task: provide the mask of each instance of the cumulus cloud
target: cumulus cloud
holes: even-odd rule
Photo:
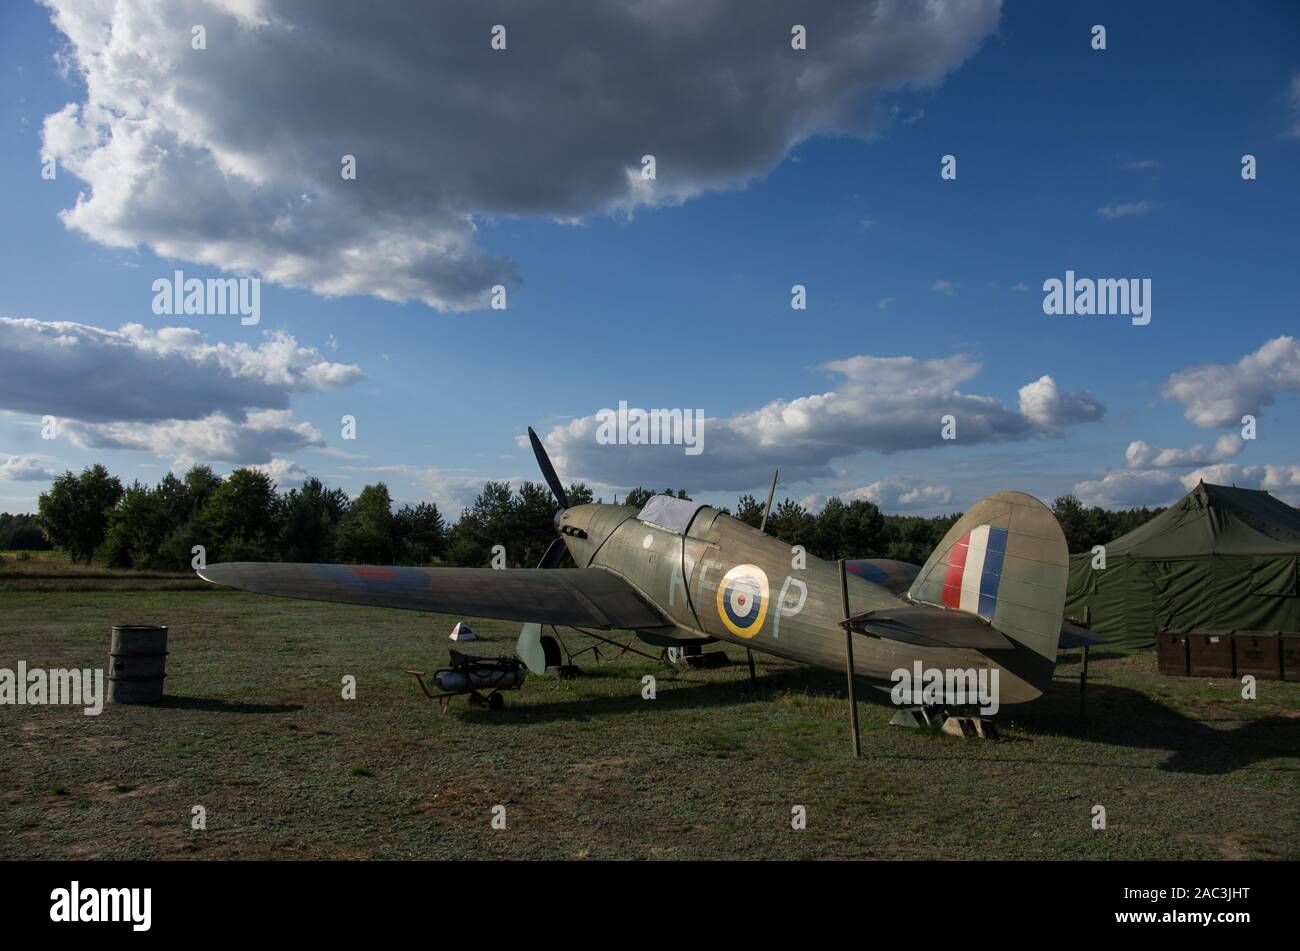
[[[343,466],[344,470],[359,474],[369,482],[374,475],[376,481],[397,477],[408,481],[419,489],[420,498],[432,500],[439,508],[443,515],[454,519],[466,507],[471,505],[487,481],[504,481],[515,487],[526,480],[522,477],[501,478],[491,475],[455,470],[399,464],[380,466]],[[527,477],[536,482],[541,482],[541,475]]]
[[[1154,205],[1149,201],[1144,200],[1133,203],[1108,204],[1097,209],[1098,215],[1106,219],[1113,219],[1144,214],[1151,210]]]
[[[84,78],[87,95],[45,118],[43,149],[88,186],[63,216],[65,224],[110,247],[149,246],[161,256],[196,262],[326,294],[368,294],[451,309],[484,306],[490,286],[520,280],[514,263],[479,247],[476,222],[486,216],[542,216],[564,220],[684,201],[705,191],[740,187],[775,168],[794,145],[818,133],[872,136],[875,99],[892,89],[936,87],[998,27],[999,0],[814,4],[798,12],[817,53],[790,50],[790,7],[776,0],[579,4],[495,3],[490,17],[477,2],[385,4],[382,14],[357,5],[277,0],[199,4],[190,0],[46,0],[68,42],[67,63]],[[489,49],[489,26],[507,25],[507,50]],[[190,49],[190,28],[199,21],[207,28],[206,50]],[[656,156],[656,181],[641,179],[641,158]],[[356,181],[340,176],[342,156],[356,156]]]
[[[1186,490],[1178,476],[1164,470],[1124,470],[1107,473],[1101,479],[1080,481],[1073,488],[1073,494],[1085,505],[1113,509],[1162,506],[1167,505],[1184,495]]]
[[[1173,373],[1162,387],[1162,395],[1186,405],[1184,416],[1199,427],[1205,428],[1240,424],[1243,414],[1258,415],[1261,409],[1273,404],[1278,393],[1300,391],[1300,342],[1289,336],[1280,336],[1265,343],[1233,364],[1206,364]]]
[[[607,485],[686,484],[697,491],[746,490],[766,483],[775,467],[790,481],[831,476],[830,462],[871,450],[885,453],[953,444],[942,438],[941,419],[948,414],[956,418],[957,446],[1023,439],[1046,431],[1044,426],[991,396],[963,392],[962,386],[979,374],[982,365],[967,355],[928,360],[861,355],[824,364],[820,369],[841,378],[835,389],[793,399],[776,399],[753,411],[705,419],[702,453],[686,456],[681,445],[602,445],[597,442],[598,414],[581,417],[549,431],[544,440],[553,461],[562,475]],[[1052,417],[1059,425],[1084,418],[1075,407],[1094,405],[1085,394],[1059,393],[1057,402],[1065,408]]]
[[[0,463],[0,481],[42,481],[51,480],[57,477],[57,473],[45,467],[39,458],[32,456],[11,456]]]
[[[276,485],[281,487],[288,484],[303,483],[309,476],[308,471],[298,463],[290,460],[275,458],[268,463],[249,467],[269,476]]]
[[[943,485],[929,484],[917,478],[887,478],[841,494],[846,501],[864,499],[873,503],[886,512],[903,511],[946,505],[952,501],[952,491]]]
[[[1245,448],[1245,440],[1237,433],[1229,433],[1220,437],[1213,446],[1197,444],[1189,448],[1156,448],[1141,440],[1131,442],[1126,451],[1127,465],[1131,468],[1159,468],[1199,466],[1222,462],[1239,454]]]
[[[1051,375],[1043,375],[1039,379],[1020,388],[1018,392],[1020,413],[1040,426],[1051,429],[1074,424],[1099,420],[1104,414],[1104,405],[1086,392],[1062,393]]]
[[[1180,476],[1166,470],[1152,469],[1108,472],[1102,479],[1079,482],[1074,486],[1073,494],[1085,504],[1115,509],[1145,506],[1167,505],[1179,499],[1201,482],[1255,489],[1267,490],[1293,505],[1300,501],[1300,465],[1267,464],[1244,466],[1233,463],[1220,463],[1199,468]]]
[[[314,348],[299,346],[291,335],[279,332],[265,334],[259,345],[211,343],[197,329],[165,326],[152,331],[139,324],[128,324],[115,331],[73,322],[0,317],[0,409],[98,422],[119,421],[197,420],[214,413],[237,414],[247,407],[286,409],[292,393],[330,390],[363,378],[359,366],[329,362]]]
[[[269,464],[275,453],[325,445],[321,433],[311,423],[294,421],[290,410],[258,410],[249,412],[238,420],[219,412],[197,420],[171,420],[147,423],[125,422],[97,423],[65,421],[60,428],[73,444],[83,448],[147,451],[161,456],[176,457],[176,466],[183,467],[196,462],[227,462],[237,464]]]
[[[148,328],[130,323],[115,331],[67,321],[0,318],[0,409],[59,418],[59,431],[82,448],[138,450],[173,458],[180,464],[196,461],[267,464],[275,453],[325,445],[320,433],[310,423],[294,421],[289,405],[293,394],[333,390],[364,378],[358,366],[328,361],[314,348],[301,346],[284,332],[265,333],[259,345],[212,343],[196,329],[179,327]]]
[[[1198,469],[1183,477],[1183,485],[1190,490],[1199,480],[1210,483],[1234,485],[1246,488],[1267,490],[1281,496],[1294,504],[1300,484],[1300,465],[1289,465],[1269,464],[1244,466],[1237,464],[1225,463]]]

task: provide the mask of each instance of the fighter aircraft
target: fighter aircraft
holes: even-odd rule
[[[1068,547],[1056,518],[1039,500],[1019,492],[1001,492],[981,500],[956,522],[922,567],[884,560],[855,561],[847,572],[709,506],[665,495],[652,497],[642,509],[606,504],[571,505],[536,432],[528,428],[537,461],[559,507],[553,519],[558,535],[536,568],[412,567],[262,563],[214,564],[198,571],[206,581],[262,594],[525,622],[515,652],[527,669],[540,674],[547,668],[541,625],[632,631],[647,644],[678,647],[723,642],[828,669],[846,670],[846,629],[851,632],[852,672],[865,683],[888,691],[897,669],[991,670],[999,671],[1000,705],[1038,698],[1051,679],[1060,643],[1068,572]],[[566,550],[578,567],[560,569]]]

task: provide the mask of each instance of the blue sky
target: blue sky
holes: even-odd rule
[[[115,474],[150,481],[193,461],[270,465],[284,488],[307,472],[353,492],[382,477],[399,500],[433,499],[453,514],[483,480],[539,478],[521,435],[530,424],[543,435],[565,479],[585,479],[607,498],[639,483],[671,484],[726,505],[780,466],[784,493],[814,506],[830,494],[873,498],[887,511],[952,512],[995,490],[1017,488],[1047,499],[1069,491],[1107,506],[1169,503],[1201,475],[1300,498],[1300,355],[1293,340],[1297,311],[1296,223],[1300,220],[1300,9],[1293,4],[995,4],[963,8],[949,57],[936,65],[923,55],[946,25],[899,23],[899,61],[873,73],[811,25],[805,57],[839,64],[845,84],[793,104],[745,89],[714,103],[705,59],[745,54],[758,29],[679,52],[681,76],[701,69],[700,98],[671,99],[654,126],[586,119],[659,78],[591,79],[591,111],[527,89],[577,79],[537,72],[484,135],[364,87],[374,65],[357,73],[366,104],[332,106],[327,92],[277,113],[299,90],[261,96],[234,63],[250,26],[220,10],[134,18],[124,3],[111,27],[180,57],[142,97],[153,146],[171,141],[164,190],[145,187],[150,152],[114,156],[103,143],[127,127],[89,118],[86,72],[97,69],[90,29],[73,43],[44,6],[13,3],[2,7],[0,317],[142,331],[62,380],[50,331],[11,327],[0,376],[26,365],[22,393],[0,385],[0,509],[30,511],[52,473],[102,460]],[[275,427],[226,439],[173,423],[167,386],[198,386],[117,358],[184,361],[237,387],[253,371],[223,348],[260,348],[278,331],[302,351],[285,368],[264,352],[255,372],[287,378]],[[450,266],[431,260],[400,287],[382,261],[359,264],[331,294],[333,234],[356,223],[363,248],[425,248],[428,234],[449,235],[468,272],[507,275],[509,307],[486,309]],[[634,407],[701,408],[706,418],[704,452],[596,445],[589,417],[624,400]],[[155,316],[151,283],[178,268],[188,277],[261,275],[261,323],[251,328],[228,316]],[[1042,283],[1071,269],[1082,277],[1151,279],[1152,321],[1044,315]],[[57,440],[41,439],[38,390],[47,379],[78,391],[90,366],[119,387],[156,386],[158,412],[91,419],[94,388],[56,400],[71,423]],[[392,54],[429,105],[456,117],[457,70],[438,56]],[[640,203],[603,176],[602,148],[622,150],[631,166],[659,141],[657,193]],[[262,197],[277,187],[331,212],[322,223],[268,229]],[[663,25],[631,34],[611,30],[609,57],[655,64]],[[212,55],[193,73],[167,31],[210,19]],[[313,177],[351,148],[361,170],[352,193]],[[218,177],[235,197],[206,204],[212,155],[248,161]],[[327,126],[342,146],[317,163],[292,147]],[[552,137],[510,126],[528,108],[557,108]],[[270,402],[216,400],[235,433]],[[525,189],[508,153],[516,149],[550,185]],[[1053,400],[1035,413],[1020,390],[1047,375]],[[264,5],[264,33],[312,12]],[[856,378],[825,366],[857,356],[914,360],[866,364]],[[958,439],[937,442],[939,409],[957,407]],[[73,32],[89,16],[71,0],[54,4]],[[48,125],[71,102],[81,107],[76,130]],[[1257,415],[1257,439],[1235,442],[1239,416]],[[387,40],[378,27],[355,57],[379,57]],[[57,179],[41,180],[41,154],[60,154]],[[78,222],[59,217],[81,196],[94,199]],[[525,24],[525,8],[502,3],[501,22]],[[808,310],[790,309],[790,286],[807,286]],[[1241,156],[1257,156],[1258,180],[1241,180]],[[353,69],[335,47],[317,68]],[[340,439],[342,415],[357,417],[357,440]],[[942,155],[957,157],[957,179],[939,177]],[[1106,26],[1106,50],[1090,48],[1092,24]],[[164,348],[156,336],[164,326],[188,329]],[[506,57],[535,37],[515,28]],[[72,329],[86,353],[102,338]],[[438,82],[416,83],[433,58]],[[284,126],[282,152],[266,144]]]

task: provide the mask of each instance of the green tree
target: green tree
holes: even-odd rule
[[[760,502],[751,494],[745,494],[739,498],[734,516],[740,521],[755,528],[761,527],[764,508],[764,504]]]
[[[1056,498],[1051,507],[1059,523],[1066,538],[1069,551],[1072,553],[1084,550],[1083,545],[1091,535],[1088,513],[1076,497],[1068,494]]]
[[[841,557],[852,559],[882,557],[885,550],[885,525],[884,518],[876,505],[866,499],[854,499],[846,508],[842,524],[841,545]]]
[[[239,467],[215,488],[195,521],[194,543],[206,546],[208,560],[266,560],[273,550],[278,533],[277,516],[279,507],[272,480],[263,472]]]
[[[579,482],[577,483],[571,483],[567,488],[566,493],[568,500],[570,506],[589,504],[595,501],[594,494],[590,488],[584,483]]]
[[[301,488],[292,489],[280,499],[280,530],[276,553],[281,560],[292,562],[324,562],[333,558],[336,550],[336,530],[348,509],[348,496],[340,489],[328,489],[315,477],[305,479]]]
[[[187,518],[194,518],[203,509],[224,480],[213,472],[209,465],[194,465],[186,473],[184,479],[188,511]]]
[[[54,546],[41,529],[38,517],[30,514],[20,514],[0,513],[0,550],[15,550],[48,551]]]
[[[387,485],[381,482],[363,488],[339,524],[337,533],[336,550],[341,561],[354,563],[391,564],[395,562],[397,536],[391,497]]]
[[[486,565],[490,559],[492,547],[497,544],[506,545],[511,525],[511,491],[508,483],[488,481],[472,505],[463,511],[451,534],[449,553],[451,560],[458,565]]]
[[[405,504],[396,514],[395,519],[397,535],[400,541],[400,549],[404,557],[416,564],[423,564],[442,557],[446,550],[447,540],[447,527],[436,505],[432,503],[421,503],[414,507]]]
[[[627,506],[640,510],[649,500],[656,493],[651,489],[640,487],[636,487],[628,492],[621,504]]]
[[[549,489],[543,484],[526,481],[520,485],[511,498],[507,537],[502,543],[506,545],[510,563],[525,566],[532,566],[537,564],[548,547],[557,536],[554,524],[554,516],[558,506]]]
[[[78,477],[69,470],[54,480],[49,492],[40,494],[38,508],[41,524],[46,534],[56,545],[65,550],[73,561],[91,562],[96,548],[103,542],[108,528],[111,511],[124,492],[120,480],[110,475],[104,466],[97,464],[84,469]]]
[[[815,529],[812,539],[806,543],[811,551],[820,557],[828,559],[836,559],[844,557],[845,521],[847,513],[847,505],[837,496],[828,499],[815,520]]]
[[[164,507],[164,495],[162,489],[151,489],[137,481],[127,488],[111,514],[102,550],[107,566],[119,568],[155,568],[155,555],[169,528],[168,514]]]
[[[813,515],[796,502],[788,498],[781,501],[770,514],[768,524],[768,532],[790,545],[801,545],[815,554],[817,521]]]

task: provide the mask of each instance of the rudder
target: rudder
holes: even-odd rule
[[[955,523],[922,568],[907,594],[912,600],[978,615],[988,621],[992,627],[1053,663],[1056,659],[1068,581],[1068,548],[1062,531],[1053,513],[1038,499],[1020,492],[1002,492],[983,499]]]

